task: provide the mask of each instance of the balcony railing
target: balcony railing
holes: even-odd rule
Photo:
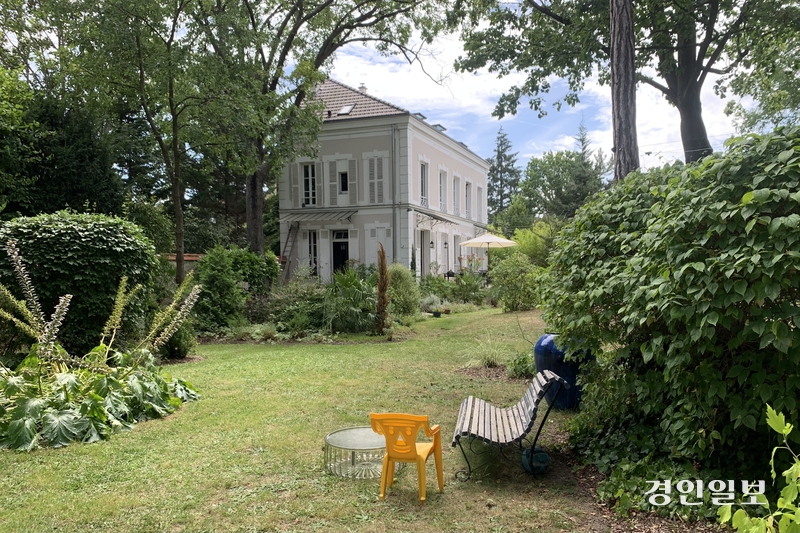
[[[423,196],[421,196],[420,201],[420,205],[423,207],[429,207],[429,202],[427,197]]]
[[[440,201],[440,205],[439,207],[440,211],[445,212],[447,211],[447,208],[446,203],[442,201],[441,203]]]
[[[465,217],[469,219],[471,219],[471,213],[470,209],[467,209],[465,213]]]

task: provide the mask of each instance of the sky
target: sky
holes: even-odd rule
[[[610,154],[612,143],[610,86],[601,86],[594,80],[589,80],[580,96],[580,103],[576,107],[563,106],[560,112],[552,107],[541,120],[523,99],[516,114],[499,120],[491,114],[502,93],[523,79],[523,74],[516,73],[500,79],[486,70],[474,74],[454,72],[453,61],[464,52],[455,35],[438,40],[422,62],[424,69],[418,64],[410,64],[401,56],[383,56],[369,46],[349,45],[340,51],[334,61],[331,74],[333,79],[355,88],[364,83],[369,94],[410,111],[422,113],[430,124],[442,124],[449,136],[468,145],[471,150],[483,158],[492,157],[498,131],[501,125],[518,155],[517,163],[523,170],[531,157],[539,157],[546,152],[577,148],[576,136],[581,122],[587,127],[592,149],[602,149],[606,155]],[[642,168],[665,164],[683,158],[678,112],[655,89],[642,85],[637,91],[637,131]],[[726,103],[713,93],[714,78],[705,81],[702,98],[703,114],[710,142],[716,151],[722,149],[725,140],[736,134],[732,121],[723,112]],[[566,92],[561,82],[554,79],[550,95],[545,98],[548,105]],[[446,78],[441,85],[430,78]]]

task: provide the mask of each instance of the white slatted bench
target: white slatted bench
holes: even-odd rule
[[[549,370],[537,373],[520,401],[511,407],[499,408],[484,400],[470,396],[462,401],[453,438],[452,447],[459,446],[467,462],[468,470],[464,479],[468,479],[471,474],[471,466],[461,443],[462,438],[479,440],[502,449],[514,445],[523,448],[523,442],[532,430],[535,422],[539,405],[551,386],[558,384],[556,395],[564,388],[570,388],[565,380]],[[553,404],[549,405],[531,446],[535,446]]]

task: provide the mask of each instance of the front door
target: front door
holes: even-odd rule
[[[349,259],[349,243],[347,240],[347,231],[334,231],[333,252],[333,271],[345,270]]]

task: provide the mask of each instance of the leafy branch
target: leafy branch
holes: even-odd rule
[[[742,507],[732,514],[732,504],[721,506],[718,512],[719,519],[722,524],[731,521],[732,526],[740,533],[800,533],[800,502],[797,501],[800,494],[800,458],[790,447],[787,440],[794,427],[791,423],[787,423],[783,413],[777,413],[771,406],[767,405],[766,421],[769,426],[782,437],[783,445],[774,447],[770,461],[771,473],[774,482],[776,478],[776,473],[774,461],[776,452],[780,450],[787,450],[791,455],[794,463],[782,473],[785,479],[786,485],[782,490],[774,511],[765,517],[750,517],[747,511]],[[759,495],[757,500],[769,509],[770,505],[765,497]]]

